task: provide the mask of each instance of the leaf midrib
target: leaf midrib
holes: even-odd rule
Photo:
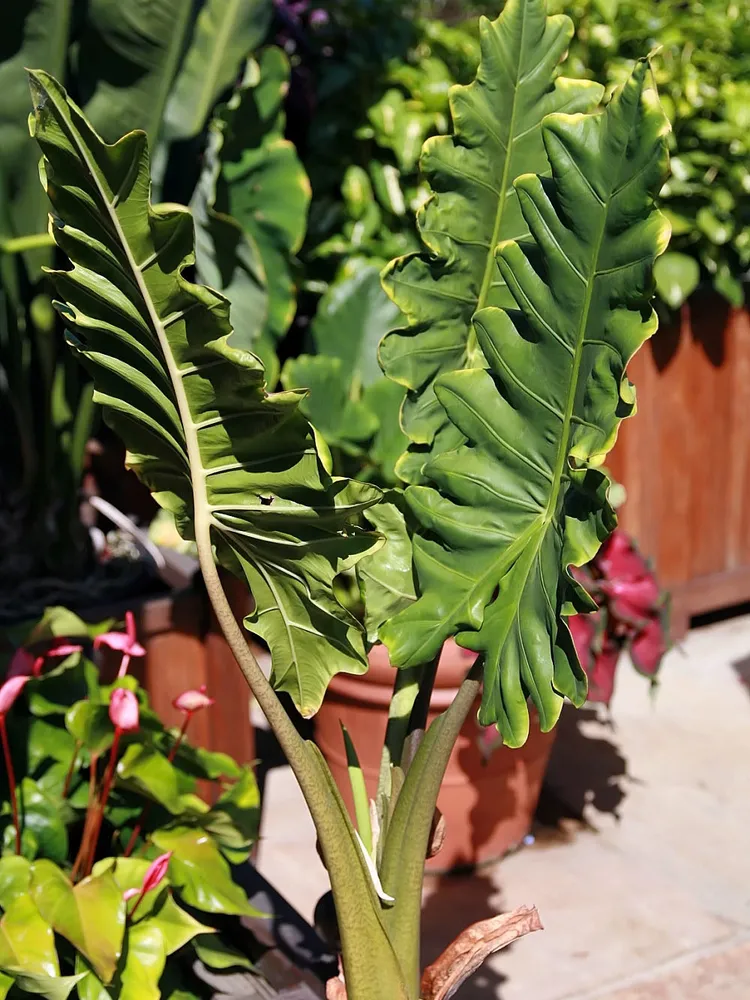
[[[199,90],[200,100],[195,102],[191,125],[191,133],[201,128],[206,112],[210,105],[218,76],[218,69],[226,49],[232,26],[236,24],[238,9],[253,0],[228,0],[228,8],[220,19],[220,27],[216,34],[217,40],[212,48],[212,53],[207,69],[203,78],[204,86]],[[200,108],[205,109],[199,118]]]
[[[564,414],[563,426],[553,474],[552,489],[545,514],[544,523],[548,526],[554,517],[562,483],[568,477],[563,475],[566,461],[570,450],[570,438],[573,414],[580,375],[580,366],[585,345],[589,314],[595,285],[599,272],[599,260],[607,225],[610,207],[616,195],[617,180],[620,175],[633,125],[631,121],[626,138],[622,145],[613,182],[606,199],[602,201],[602,217],[595,245],[595,252],[592,256],[593,266],[587,282],[583,306],[581,314],[568,394]],[[584,180],[590,185],[587,178],[581,173]],[[638,105],[635,106],[635,116],[638,112]],[[603,113],[600,120],[604,121]],[[592,188],[592,195],[596,195]]]
[[[206,483],[206,471],[203,467],[197,433],[187,397],[181,372],[177,368],[166,333],[166,329],[154,305],[142,271],[135,259],[116,210],[101,182],[99,174],[92,161],[84,144],[79,142],[77,131],[68,126],[65,115],[61,115],[59,120],[64,123],[72,143],[78,151],[92,178],[124,253],[137,287],[146,306],[151,323],[157,337],[175,396],[185,438],[193,497],[193,518],[197,544],[201,541],[210,548],[210,528],[212,521]]]
[[[521,29],[520,49],[513,86],[513,97],[507,144],[505,148],[506,153],[500,188],[500,195],[496,212],[490,244],[486,257],[485,268],[475,311],[476,313],[486,305],[491,286],[493,265],[495,264],[494,252],[497,245],[505,207],[508,195],[508,187],[512,156],[515,140],[515,124],[518,105],[518,91],[521,75],[521,66],[524,55],[528,10],[524,6]],[[472,318],[469,330],[464,357],[467,362],[475,355],[478,348],[477,340]]]

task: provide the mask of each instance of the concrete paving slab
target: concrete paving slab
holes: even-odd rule
[[[565,712],[549,773],[547,800],[553,802],[560,829],[538,831],[537,844],[470,878],[444,877],[428,885],[425,897],[425,961],[431,960],[467,924],[521,903],[536,903],[546,928],[498,955],[457,993],[458,1000],[679,1000],[750,1000],[747,946],[741,942],[750,932],[750,794],[750,616],[696,630],[666,660],[657,697],[652,699],[647,682],[622,663],[609,726],[598,709]],[[288,767],[272,769],[266,781],[259,869],[308,920],[328,881],[316,855],[314,830]]]

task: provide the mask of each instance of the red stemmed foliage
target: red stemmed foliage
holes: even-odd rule
[[[568,621],[578,653],[589,680],[589,701],[609,704],[613,694],[617,664],[623,652],[628,651],[636,670],[654,680],[669,645],[668,632],[668,597],[660,588],[652,570],[625,532],[616,529],[590,564],[574,571],[576,577],[596,601],[599,609],[593,613],[573,616]]]

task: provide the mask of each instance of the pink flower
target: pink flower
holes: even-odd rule
[[[129,732],[136,731],[139,727],[139,707],[137,698],[133,692],[125,688],[115,688],[110,695],[109,716],[114,726],[122,732]]]
[[[137,641],[134,617],[131,611],[127,611],[125,615],[126,632],[106,632],[94,638],[94,648],[98,649],[104,646],[131,656],[145,656],[145,650]]]
[[[12,658],[8,669],[7,678],[9,679],[22,676],[31,676],[35,666],[35,658],[24,648],[17,649]]]
[[[131,611],[126,611],[125,616],[126,632],[108,632],[96,637],[94,641],[94,648],[98,649],[104,646],[123,653],[118,674],[118,678],[126,674],[132,656],[145,656],[145,649],[137,642],[134,616]]]
[[[6,680],[0,687],[0,716],[4,717],[10,709],[20,694],[29,679],[29,676],[15,676]]]
[[[137,896],[137,900],[130,914],[131,918],[145,894],[159,886],[166,876],[172,854],[172,850],[156,858],[150,865],[146,871],[140,889],[132,888],[125,891],[123,897],[126,902]]]
[[[199,689],[194,689],[185,691],[173,700],[173,707],[187,714],[191,714],[203,708],[210,707],[215,703],[215,699],[209,697],[206,693],[206,685],[201,685]]]
[[[83,645],[76,643],[72,643],[62,637],[57,637],[45,652],[44,656],[66,656],[83,651]]]

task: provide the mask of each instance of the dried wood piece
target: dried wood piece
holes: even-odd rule
[[[536,907],[522,906],[510,912],[475,923],[464,930],[433,964],[424,971],[421,984],[421,1000],[448,1000],[456,991],[483,963],[489,956],[526,934],[543,928]],[[345,995],[330,994],[329,1000],[345,1000]]]

